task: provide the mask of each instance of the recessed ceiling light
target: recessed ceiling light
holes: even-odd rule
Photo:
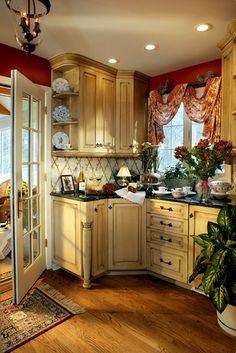
[[[203,24],[199,24],[194,27],[198,32],[204,32],[209,30],[212,29],[213,26],[211,24],[201,23]]]
[[[110,58],[109,60],[108,58],[108,62],[111,64],[115,64],[118,63],[118,60],[114,58]]]
[[[145,47],[146,50],[151,51],[156,49],[158,47],[154,44],[147,44]]]

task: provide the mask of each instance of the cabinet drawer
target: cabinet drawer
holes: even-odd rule
[[[183,219],[179,219],[168,217],[164,217],[161,215],[157,215],[148,213],[147,216],[147,227],[149,227],[154,228],[158,230],[163,231],[166,233],[172,233],[170,234],[176,233],[174,234],[188,235],[188,221]]]
[[[147,212],[156,213],[162,215],[173,217],[188,219],[188,205],[177,202],[172,202],[160,200],[147,200]]]
[[[187,251],[188,247],[188,239],[185,235],[171,234],[166,233],[159,230],[154,229],[150,228],[147,228],[147,241],[152,242],[164,247],[182,250],[183,251]]]
[[[147,245],[147,266],[149,270],[162,275],[187,284],[187,253],[175,250],[167,250],[167,249],[151,243]]]

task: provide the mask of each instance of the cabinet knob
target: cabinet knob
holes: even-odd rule
[[[134,147],[131,143],[131,145],[129,145],[129,148],[133,148]]]
[[[172,262],[170,261],[164,261],[163,258],[160,258],[160,262],[164,263],[168,265],[172,265]]]
[[[111,209],[112,209],[112,206],[110,204],[108,208]]]
[[[191,213],[190,212],[189,218],[193,218],[195,216]]]
[[[96,212],[98,212],[98,209],[96,208],[93,210]]]

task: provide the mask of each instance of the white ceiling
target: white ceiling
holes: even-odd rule
[[[67,52],[77,53],[104,63],[111,57],[116,57],[120,62],[113,67],[120,69],[137,70],[152,76],[220,58],[221,54],[216,45],[226,33],[227,26],[236,16],[236,0],[111,0],[51,0],[51,12],[43,18],[42,25],[43,41],[36,50],[35,54],[48,59],[60,53]],[[11,13],[5,4],[5,0],[0,0],[0,42],[18,48],[14,38],[14,22]],[[195,25],[203,22],[212,23],[213,30],[203,33],[199,33],[194,30]],[[160,46],[157,50],[150,52],[144,51],[144,46],[151,42]]]

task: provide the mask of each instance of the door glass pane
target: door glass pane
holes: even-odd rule
[[[31,161],[34,162],[38,162],[39,160],[39,146],[38,142],[39,140],[39,136],[38,132],[31,131],[32,150],[32,154]]]
[[[30,160],[29,151],[29,130],[23,128],[22,131],[22,163],[27,162]]]
[[[33,205],[33,213],[32,211],[33,217],[33,228],[37,226],[39,223],[39,197],[35,197],[32,199]]]
[[[23,197],[22,204],[22,215],[23,229],[23,233],[28,233],[26,232],[30,231],[31,227],[30,210],[30,200],[28,199],[24,199]]]
[[[35,231],[34,229],[33,236],[33,259],[36,259],[40,253],[40,230],[38,227]]]
[[[39,102],[37,100],[33,99],[33,109],[32,114],[33,112],[32,117],[32,125],[31,127],[36,130],[39,130]]]
[[[29,169],[28,165],[22,165],[22,192],[23,196],[29,195]]]
[[[39,193],[39,173],[38,175],[39,169],[38,171],[39,167],[38,164],[33,164],[31,167],[31,180],[32,190],[32,194],[30,195],[34,195]]]
[[[30,123],[30,96],[25,93],[23,93],[22,104],[22,126],[27,127],[29,127]]]
[[[31,239],[30,235],[25,235],[23,238],[23,254],[24,268],[26,268],[32,263],[31,258]]]

